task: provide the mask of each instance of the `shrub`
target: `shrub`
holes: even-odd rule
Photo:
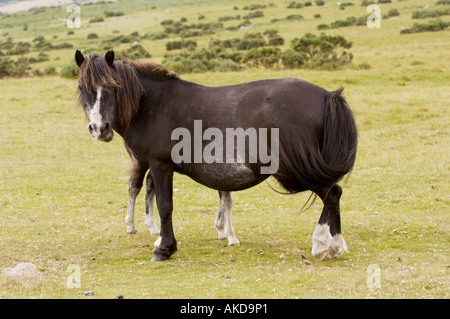
[[[87,35],[87,39],[98,39],[98,35],[95,33],[90,33]]]
[[[114,12],[112,11],[104,11],[105,18],[106,17],[113,17],[118,16],[122,16],[125,14],[121,11]]]
[[[327,69],[336,69],[346,64],[350,63],[353,57],[347,50],[351,48],[352,44],[346,40],[341,36],[330,36],[322,33],[318,36],[308,33],[301,38],[294,38],[291,42],[292,49],[305,57],[305,66],[310,68]]]
[[[29,42],[18,42],[16,43],[15,43],[14,47],[13,47],[6,52],[7,55],[22,55],[27,53],[30,51],[31,45]]]
[[[33,57],[29,58],[29,62],[32,63],[37,63],[47,61],[49,60],[49,56],[45,53],[44,52],[40,52],[36,58]]]
[[[316,0],[315,2],[317,6],[324,6],[325,4],[326,3],[322,0]]]
[[[439,19],[437,20],[432,20],[427,23],[421,24],[415,23],[412,28],[401,30],[400,34],[418,33],[423,32],[432,32],[444,30],[449,27],[450,23],[450,22],[446,22]]]
[[[262,66],[268,68],[273,68],[279,62],[281,50],[279,48],[271,47],[262,47],[260,48],[249,50],[242,61],[252,67],[258,67]]]
[[[298,3],[294,1],[292,1],[292,3],[291,1],[287,7],[288,8],[293,9],[298,8],[302,8],[303,6],[303,4],[302,3]]]
[[[78,77],[79,73],[79,68],[75,61],[71,61],[71,62],[62,68],[60,72],[60,77],[63,78],[74,79]]]
[[[180,40],[176,40],[174,41],[170,41],[166,43],[166,49],[167,51],[185,48],[193,48],[197,47],[197,42],[192,40],[184,40],[178,41]]]
[[[430,10],[414,11],[412,15],[412,19],[416,19],[433,18],[448,15],[450,15],[450,7],[448,8],[438,9]]]
[[[287,68],[292,69],[301,67],[305,62],[305,54],[301,54],[297,52],[292,49],[287,49],[287,50],[281,53],[280,56],[281,61],[285,68]]]
[[[255,18],[264,17],[264,15],[263,11],[254,11],[256,12],[252,12],[247,15],[242,18],[244,19],[251,19]]]
[[[135,44],[123,51],[122,52],[122,56],[131,59],[136,59],[149,58],[151,57],[150,53],[141,45],[139,44]]]
[[[400,15],[400,13],[398,9],[391,9],[388,13],[388,15],[389,17],[398,16]]]
[[[303,16],[301,15],[290,15],[285,18],[288,20],[302,20],[303,18]]]
[[[55,75],[57,74],[56,69],[55,67],[51,66],[48,67],[44,69],[44,73],[45,75],[49,75],[50,76]]]
[[[22,57],[15,61],[14,61],[9,58],[0,58],[0,78],[7,77],[21,77],[30,76],[32,70],[30,66],[27,58]]]
[[[101,17],[95,17],[97,18],[93,18],[89,20],[89,23],[93,23],[104,22],[104,19]]]
[[[267,7],[266,5],[254,4],[250,4],[252,5],[245,6],[244,5],[243,10],[252,10],[263,9]]]

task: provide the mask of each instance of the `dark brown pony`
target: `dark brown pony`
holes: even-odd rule
[[[174,171],[185,174],[201,184],[226,193],[251,187],[273,175],[289,193],[311,190],[323,200],[324,208],[313,235],[312,253],[318,260],[337,257],[347,249],[341,233],[339,201],[342,191],[337,182],[353,169],[357,146],[357,130],[351,110],[342,95],[342,89],[330,92],[320,87],[302,80],[291,78],[258,81],[229,86],[209,87],[182,80],[174,73],[155,63],[130,61],[122,59],[115,60],[113,50],[101,56],[92,54],[85,57],[77,50],[75,56],[76,61],[80,68],[79,83],[80,101],[90,122],[89,131],[94,138],[106,142],[112,140],[114,131],[121,135],[134,158],[150,170],[151,181],[154,185],[161,223],[161,236],[153,252],[153,261],[168,259],[177,249],[172,223],[172,180]]]

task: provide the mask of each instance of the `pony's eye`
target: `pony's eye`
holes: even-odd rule
[[[82,88],[82,87],[80,83],[78,83],[78,88],[81,92]]]

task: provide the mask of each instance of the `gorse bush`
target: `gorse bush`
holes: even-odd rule
[[[141,45],[139,44],[135,44],[130,47],[122,51],[121,54],[123,57],[131,59],[138,59],[149,58],[151,57],[150,53]]]
[[[301,38],[294,38],[291,42],[291,48],[299,54],[303,56],[305,61],[304,66],[308,68],[334,70],[352,62],[353,55],[347,51],[352,47],[352,42],[350,42],[341,36],[332,36],[322,33],[318,36],[308,33]]]
[[[186,48],[195,49],[193,48],[197,47],[197,42],[192,40],[176,40],[174,41],[170,41],[166,43],[166,50],[168,51]]]
[[[263,33],[248,33],[243,39],[236,38],[225,40],[214,39],[210,41],[208,49],[196,50],[192,52],[182,52],[171,56],[167,56],[164,64],[175,71],[181,73],[216,71],[236,71],[245,67],[254,68],[262,67],[267,68],[305,68],[334,70],[352,62],[353,56],[348,50],[352,47],[352,43],[347,41],[341,36],[330,36],[323,33],[318,36],[309,33],[301,38],[296,38],[291,41],[291,48],[283,51],[279,47],[268,45],[269,39],[275,39],[278,35],[277,30],[267,30]]]
[[[412,15],[412,19],[418,19],[433,18],[448,15],[450,15],[450,7],[446,8],[430,9],[418,11],[414,11]]]
[[[14,61],[7,57],[3,58],[0,58],[0,78],[9,77],[24,77],[32,75],[32,70],[30,66],[27,58],[21,57]]]
[[[437,20],[432,20],[427,23],[421,24],[415,23],[411,28],[402,30],[401,29],[400,34],[418,33],[423,32],[434,32],[443,30],[447,29],[450,25],[450,22],[446,22],[439,19]]]

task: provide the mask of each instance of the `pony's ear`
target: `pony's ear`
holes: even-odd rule
[[[113,66],[112,65],[114,61],[114,52],[113,50],[109,50],[105,55],[106,62],[107,62],[109,66]]]
[[[75,57],[76,62],[79,67],[81,67],[81,65],[84,61],[85,60],[83,54],[78,50],[76,50]]]

